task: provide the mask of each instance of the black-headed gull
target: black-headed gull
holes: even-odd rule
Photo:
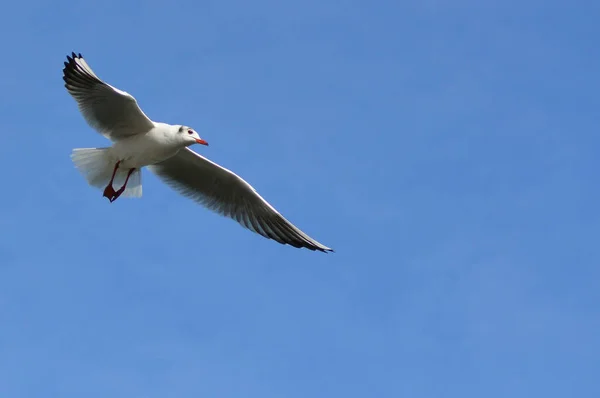
[[[89,125],[113,142],[112,147],[96,148],[78,148],[73,150],[71,157],[75,165],[90,185],[104,190],[103,194],[111,203],[121,195],[132,197],[142,197],[141,168],[147,167],[167,184],[185,196],[220,214],[231,218],[250,230],[280,243],[325,252],[334,251],[308,236],[287,220],[256,192],[254,188],[239,176],[192,151],[189,147],[194,144],[209,145],[192,128],[182,125],[172,125],[152,121],[144,113],[133,96],[102,81],[92,70],[80,54],[72,53],[64,64],[63,75],[66,89],[76,101],[80,111]],[[116,191],[112,186],[121,181],[123,186]]]

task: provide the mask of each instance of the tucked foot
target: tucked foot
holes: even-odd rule
[[[105,189],[103,195],[103,196],[108,198],[111,203],[115,201],[125,190],[129,179],[131,175],[135,170],[136,169],[130,169],[126,178],[125,182],[121,188],[119,190],[115,191],[112,185],[115,173],[113,173],[113,177],[108,185]],[[118,166],[118,162],[116,168],[115,166],[115,171]]]
[[[121,193],[116,192],[112,186],[112,184],[109,184],[105,189],[102,196],[108,198],[111,203],[115,200],[117,199],[120,194]]]
[[[111,203],[117,199],[117,198],[121,196],[121,195],[125,190],[125,186],[122,187],[114,193],[112,200],[111,201],[110,199]]]
[[[104,197],[108,198],[111,203],[115,201],[124,191],[126,187],[122,187],[122,188],[116,191],[115,191],[111,184],[105,188],[103,195]]]

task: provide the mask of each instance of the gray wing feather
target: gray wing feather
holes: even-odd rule
[[[76,101],[80,111],[89,125],[97,130],[106,137],[114,141],[122,138],[149,131],[154,127],[154,123],[145,115],[138,105],[136,99],[128,93],[115,88],[104,82],[95,74],[80,54],[72,53],[71,57],[67,56],[68,62],[64,62],[63,77],[67,91]]]
[[[311,238],[287,220],[263,198],[256,191],[250,184],[234,173],[201,156],[188,148],[184,148],[176,155],[162,162],[147,167],[167,184],[183,195],[222,215],[233,219],[246,228],[267,238],[272,239],[282,244],[288,244],[298,248],[302,247],[315,251],[329,252],[334,250],[323,245]]]

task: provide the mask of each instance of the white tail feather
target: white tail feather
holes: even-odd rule
[[[71,157],[76,167],[90,185],[103,190],[109,184],[117,160],[113,157],[109,148],[77,148],[72,151]],[[142,185],[141,170],[137,169],[131,174],[126,188],[122,195],[128,197],[142,197]],[[129,171],[128,169],[118,169],[113,182],[114,189],[117,190],[123,185]]]

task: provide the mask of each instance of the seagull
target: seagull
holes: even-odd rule
[[[103,194],[111,203],[121,196],[138,198],[142,196],[142,168],[146,167],[170,187],[208,209],[236,221],[245,228],[281,244],[323,252],[334,252],[330,248],[314,240],[286,219],[248,183],[238,175],[189,149],[193,144],[209,145],[193,128],[183,125],[173,125],[153,121],[146,116],[133,96],[106,83],[96,75],[81,55],[73,52],[64,63],[63,78],[67,91],[76,101],[78,108],[88,125],[112,142],[112,146],[100,148],[74,148],[71,154],[71,160],[90,185],[103,190]],[[119,182],[122,186],[115,191],[114,185]]]

